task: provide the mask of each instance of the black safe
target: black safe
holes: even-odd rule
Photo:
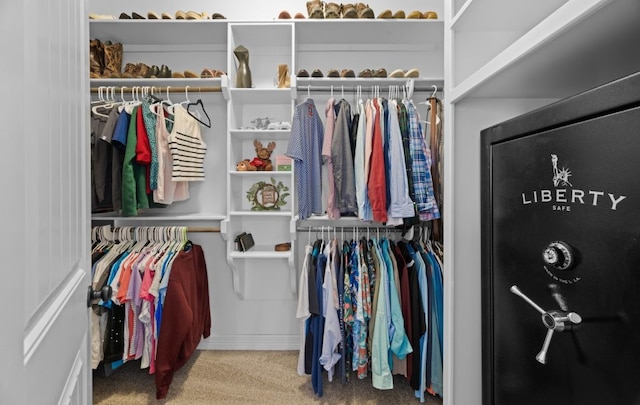
[[[482,292],[483,404],[488,405],[571,405],[640,405],[640,74],[634,74],[481,131],[481,179],[482,191]]]

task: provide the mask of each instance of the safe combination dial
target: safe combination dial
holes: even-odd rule
[[[543,251],[542,256],[545,264],[559,270],[569,270],[575,265],[575,255],[572,248],[567,244],[561,241],[553,241]]]

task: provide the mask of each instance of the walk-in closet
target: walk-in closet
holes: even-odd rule
[[[6,280],[0,287],[6,318],[0,403],[202,403],[349,403],[500,404],[490,385],[506,374],[488,366],[495,324],[490,308],[486,231],[482,231],[483,183],[481,132],[497,124],[639,71],[640,58],[632,47],[640,41],[637,0],[547,0],[529,3],[494,0],[380,0],[353,4],[312,1],[177,2],[72,0],[3,4],[0,25],[4,39],[2,65],[8,126],[5,147],[3,221],[9,225],[2,251]],[[579,322],[563,303],[559,312],[540,312],[553,318],[544,346],[554,349]],[[518,381],[506,381],[504,392],[517,391]],[[530,404],[544,397],[530,394]]]

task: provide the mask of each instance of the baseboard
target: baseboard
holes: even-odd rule
[[[201,350],[299,350],[300,338],[298,335],[229,335],[225,336],[212,336],[200,342],[198,349]]]

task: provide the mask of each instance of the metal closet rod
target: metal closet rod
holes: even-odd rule
[[[343,232],[356,232],[354,231],[363,232],[371,231],[390,232],[403,232],[407,230],[405,229],[393,227],[377,226],[312,226],[304,227],[306,226],[301,226],[297,227],[297,231],[302,232],[316,232],[329,231],[333,232],[334,229]]]
[[[163,225],[156,225],[142,226],[144,225],[136,226],[128,226],[125,225],[121,226],[112,226],[111,232],[119,228],[168,228],[175,227],[186,228],[188,232],[213,233],[217,233],[221,232],[220,228],[214,227],[199,227],[191,226],[191,227]],[[101,225],[96,225],[95,228],[101,227]]]
[[[113,91],[117,93],[116,95],[118,95],[120,91],[128,92],[130,93],[133,88],[146,88],[153,89],[154,94],[159,94],[168,92],[171,93],[185,93],[188,89],[188,91],[193,93],[216,92],[221,92],[222,90],[220,86],[214,87],[202,87],[188,86],[180,87],[166,86],[162,87],[154,86],[124,86],[120,87],[116,86],[99,86],[105,89],[109,89],[113,88]],[[99,87],[91,87],[91,93],[99,93]]]
[[[307,91],[316,92],[329,92],[332,90],[331,86],[306,86],[298,86],[297,89],[298,93]],[[433,87],[417,87],[413,89],[413,92],[428,92],[433,93],[434,91]],[[396,86],[401,87],[404,85],[374,85],[380,87],[380,90],[388,91],[389,87]],[[342,92],[343,90],[343,85],[333,85],[333,93]],[[353,92],[357,91],[357,86],[348,88],[347,86],[344,86],[344,92]],[[366,85],[362,85],[361,90],[364,93],[370,91],[372,86]],[[434,92],[441,92],[441,89],[438,89]]]

